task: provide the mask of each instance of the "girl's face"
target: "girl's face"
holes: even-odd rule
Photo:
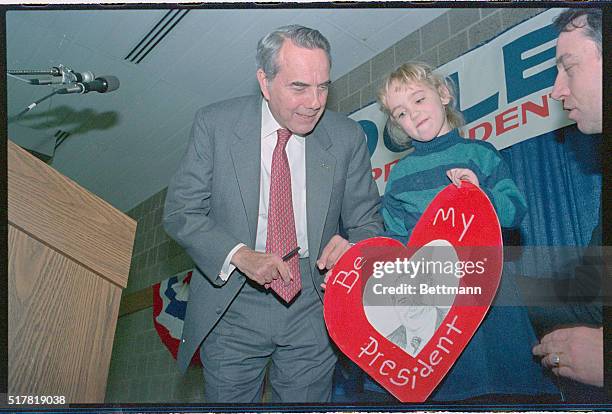
[[[386,103],[393,119],[412,139],[423,142],[430,141],[439,136],[447,133],[451,130],[445,112],[445,107],[450,101],[448,88],[442,86],[439,92],[425,83],[415,81],[406,84],[395,82],[390,85],[386,99]]]

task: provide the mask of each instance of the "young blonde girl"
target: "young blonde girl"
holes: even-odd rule
[[[463,139],[458,130],[463,124],[463,117],[454,107],[455,99],[452,85],[449,80],[433,72],[431,67],[421,62],[411,62],[401,66],[387,77],[378,92],[379,103],[390,119],[410,137],[415,150],[397,163],[391,172],[383,199],[382,212],[387,235],[406,243],[417,221],[434,197],[451,182],[458,186],[466,180],[481,188],[489,197],[498,215],[502,227],[517,227],[526,212],[526,203],[511,176],[510,170],[496,149],[487,142]],[[515,305],[520,303],[515,286],[503,277],[498,294],[487,316],[474,336],[447,376],[430,397],[432,400],[517,401],[539,401],[543,394],[557,394],[557,390],[549,379],[544,377],[541,367],[534,361],[530,349],[536,339],[524,307]],[[502,302],[507,306],[496,306]]]
[[[451,181],[459,187],[462,180],[468,181],[481,188],[490,198],[496,210],[502,227],[517,227],[526,212],[526,202],[513,181],[508,167],[494,147],[487,142],[462,139],[458,130],[463,124],[463,117],[454,107],[455,99],[450,81],[434,73],[430,67],[423,63],[406,63],[389,75],[379,91],[379,100],[382,108],[388,114],[391,121],[401,128],[411,138],[415,151],[399,162],[392,170],[386,188],[383,207],[383,214],[389,233],[406,241],[416,222],[435,195]]]

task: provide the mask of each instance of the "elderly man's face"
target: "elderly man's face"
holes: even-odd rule
[[[602,58],[595,42],[585,35],[582,28],[577,28],[567,32],[562,32],[558,39],[556,52],[558,73],[551,95],[553,99],[563,101],[564,109],[569,111],[568,117],[576,122],[579,130],[586,134],[602,133]]]
[[[271,80],[267,78],[263,70],[259,69],[257,75],[261,90],[270,107],[270,111],[281,126],[299,135],[306,135],[312,131],[324,112],[328,92],[330,67],[326,52],[321,49],[310,49],[298,47],[290,39],[285,41],[279,52],[278,59],[279,70],[276,76]]]

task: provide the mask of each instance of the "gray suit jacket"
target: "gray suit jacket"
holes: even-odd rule
[[[196,268],[190,284],[190,298],[186,313],[182,341],[177,358],[180,369],[185,370],[200,344],[222,316],[247,279],[238,270],[232,274],[226,284],[217,277],[229,251],[240,242],[254,249],[259,204],[261,129],[261,96],[250,96],[220,102],[201,109],[197,112],[186,153],[168,188],[163,221],[165,229],[186,251],[195,262]],[[371,174],[371,165],[363,132],[357,123],[341,115],[326,111],[313,132],[306,137],[307,229],[311,265],[314,270],[318,256],[332,236],[338,233],[340,218],[351,243],[382,233],[382,223],[379,214],[379,195]],[[321,274],[314,282],[317,287],[324,278]]]

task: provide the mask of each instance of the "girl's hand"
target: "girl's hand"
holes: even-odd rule
[[[446,174],[448,178],[452,181],[452,183],[459,187],[461,186],[461,181],[467,181],[478,187],[479,187],[479,183],[478,179],[476,175],[472,170],[465,168],[455,168],[447,171]]]

